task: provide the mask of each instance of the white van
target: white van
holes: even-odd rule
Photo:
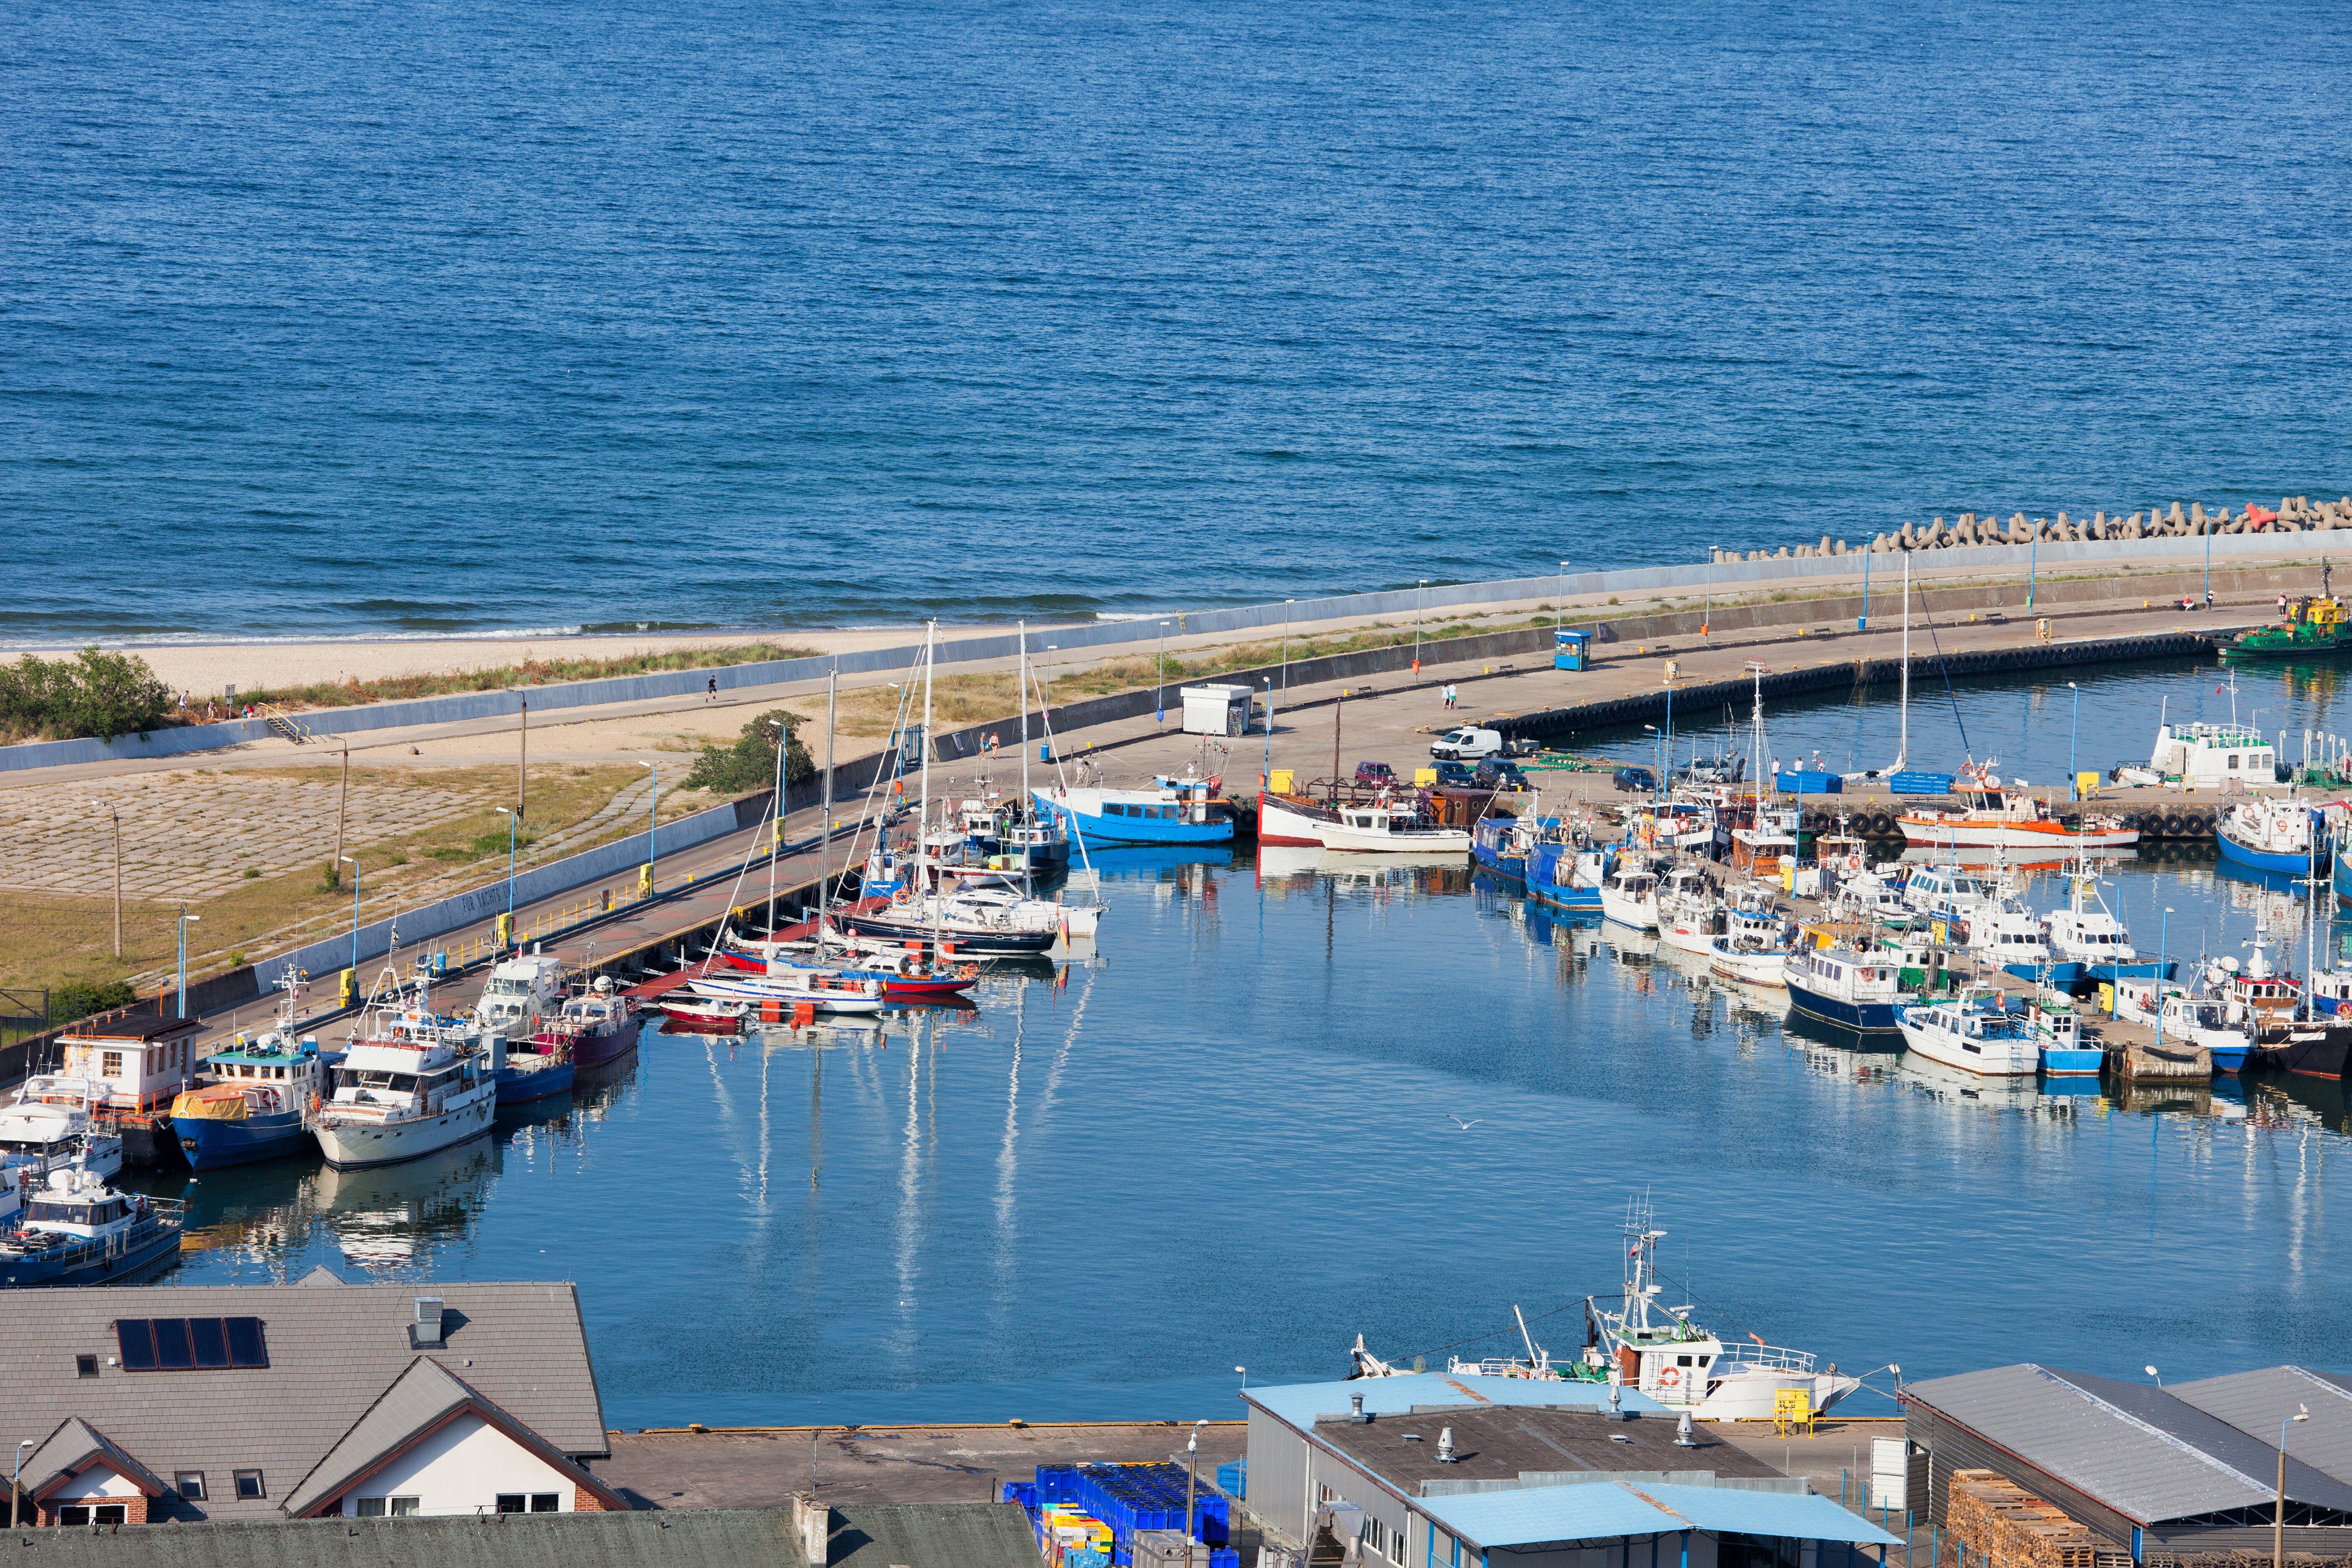
[[[1505,742],[1499,732],[1494,730],[1464,727],[1439,736],[1431,743],[1430,753],[1435,760],[1474,762],[1503,752]]]

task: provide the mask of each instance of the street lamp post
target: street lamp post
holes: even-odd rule
[[[1285,617],[1281,660],[1282,670],[1281,691],[1283,701],[1286,707],[1287,690],[1287,642],[1290,631],[1291,607],[1296,603],[1295,599],[1285,599]]]
[[[1429,579],[1420,579],[1417,584],[1414,652],[1412,663],[1413,673],[1417,676],[1421,668],[1422,659],[1421,650],[1422,634],[1422,624],[1426,588]]]
[[[2273,1534],[2273,1568],[2284,1568],[2283,1535],[2284,1531],[2284,1500],[2285,1447],[2289,1426],[2309,1420],[2308,1405],[2301,1405],[2297,1414],[2282,1421],[2278,1453],[2277,1483]]]
[[[2068,685],[2073,694],[2073,716],[2070,721],[2070,763],[2069,770],[2070,799],[2079,800],[2080,796],[2076,786],[2079,776],[2076,770],[2079,721],[2079,686],[2071,680]]]
[[[658,769],[652,762],[642,762],[652,773],[652,799],[649,806],[648,844],[646,868],[646,890],[648,897],[652,894],[656,882],[656,850],[655,835],[657,823],[658,786]]]
[[[1188,1564],[1192,1555],[1190,1549],[1196,1537],[1193,1514],[1196,1489],[1197,1438],[1200,1428],[1208,1423],[1205,1419],[1195,1422],[1188,1436],[1187,1456],[1188,1487],[1183,1529]]]
[[[2158,971],[2159,976],[2170,973],[2164,966],[2168,961],[2168,915],[2175,911],[2169,907],[2164,907],[2160,922],[2159,954]],[[2162,1046],[2163,985],[2160,978],[2153,988],[2156,1012],[2155,1040],[2157,1049],[2160,1052]],[[2150,1374],[2155,1375],[2154,1369],[2150,1368]]]
[[[1245,1366],[1237,1364],[1234,1369],[1235,1373],[1242,1375],[1242,1386],[1245,1391],[1246,1385],[1246,1375],[1247,1370]]]
[[[1864,575],[1862,609],[1857,620],[1857,630],[1867,630],[1869,594],[1869,582],[1871,561],[1871,552],[1865,549],[1864,552]]]
[[[1155,722],[1164,723],[1165,711],[1164,652],[1165,630],[1170,623],[1164,620],[1158,623],[1155,654]]]
[[[91,807],[109,810],[113,828],[113,953],[119,960],[122,953],[121,918],[121,850],[119,810],[100,802],[91,801]]]
[[[518,817],[516,812],[509,808],[500,807],[496,809],[499,815],[507,815],[509,818],[509,865],[508,917],[509,932],[511,933],[515,909],[515,879]]]
[[[184,910],[177,921],[178,934],[178,975],[175,1003],[175,1017],[184,1019],[186,1016],[185,994],[187,963],[187,924],[200,921],[202,918],[187,914]]]
[[[359,919],[360,877],[357,861],[354,858],[345,856],[337,858],[342,862],[352,865],[353,909],[353,919],[351,970],[353,984],[357,986],[357,966],[359,955]]]

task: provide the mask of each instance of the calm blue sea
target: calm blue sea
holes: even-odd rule
[[[1112,613],[1704,555],[1972,510],[2053,513],[2351,489],[2352,366],[2342,294],[2352,170],[2341,154],[2352,51],[2336,6],[2024,2],[1544,5],[882,0],[835,3],[21,0],[0,36],[0,492],[13,568],[0,641],[446,633],[562,626],[795,626]]]

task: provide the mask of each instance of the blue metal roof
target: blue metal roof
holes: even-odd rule
[[[1681,1521],[1618,1484],[1587,1483],[1416,1500],[1414,1506],[1431,1514],[1454,1533],[1487,1547],[1652,1535],[1683,1529]]]
[[[1758,1535],[1896,1545],[1902,1542],[1832,1500],[1817,1494],[1751,1490],[1738,1488],[1643,1483],[1637,1489],[1702,1530]]]
[[[1565,1406],[1607,1410],[1610,1390],[1604,1385],[1592,1383],[1424,1373],[1247,1389],[1242,1396],[1304,1431],[1310,1429],[1317,1416],[1349,1413],[1352,1395],[1362,1395],[1366,1411],[1374,1415],[1405,1415],[1414,1406],[1478,1405]],[[1662,1413],[1664,1405],[1631,1388],[1621,1390],[1622,1410]]]

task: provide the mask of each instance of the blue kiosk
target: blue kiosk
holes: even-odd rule
[[[1555,631],[1555,669],[1581,671],[1588,668],[1588,647],[1591,635],[1581,630],[1562,628]]]

